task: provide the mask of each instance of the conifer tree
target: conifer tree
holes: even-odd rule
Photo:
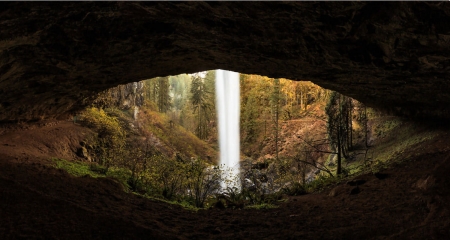
[[[169,94],[170,86],[168,77],[159,77],[157,81],[158,83],[157,103],[159,112],[163,112],[164,113],[168,111],[171,107],[171,98]]]
[[[211,107],[211,100],[210,102],[211,93],[206,89],[204,81],[199,75],[194,75],[192,80],[191,87],[191,98],[190,98],[194,113],[197,113],[197,121],[196,135],[201,139],[206,139],[208,135],[208,123],[210,119]]]
[[[327,123],[327,129],[331,147],[336,152],[337,156],[337,174],[342,174],[342,157],[348,157],[348,151],[352,148],[351,137],[351,133],[352,129],[351,118],[352,106],[350,98],[340,94],[336,92],[332,92],[328,103],[325,110],[326,114],[328,118]]]
[[[278,145],[279,125],[280,105],[281,99],[280,82],[278,78],[275,78],[273,82],[273,88],[271,96],[272,120],[273,118],[274,126],[275,144],[276,158],[278,161]]]

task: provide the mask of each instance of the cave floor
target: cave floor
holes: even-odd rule
[[[60,121],[36,126],[20,126],[0,129],[0,239],[7,239],[448,239],[450,235],[450,146],[450,138],[447,132],[405,154],[405,161],[381,172],[385,178],[380,178],[371,173],[354,177],[366,181],[358,187],[360,193],[350,194],[355,187],[345,183],[330,187],[320,193],[291,197],[278,208],[262,210],[242,209],[217,209],[190,211],[177,206],[144,198],[134,194],[125,192],[120,184],[111,179],[86,177],[74,177],[62,170],[51,167],[51,156],[72,159],[78,142],[89,130],[69,121]]]

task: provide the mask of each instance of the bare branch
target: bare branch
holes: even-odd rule
[[[334,176],[333,175],[330,170],[321,164],[319,165],[322,165],[324,168],[319,167],[316,165],[307,161],[302,160],[298,159],[297,160],[298,162],[302,162],[303,163],[308,164],[322,171],[327,172],[330,176]]]
[[[335,154],[335,152],[331,152],[322,150],[317,147],[321,145],[326,145],[325,143],[321,144],[318,144],[314,145],[304,139],[299,136],[296,136],[300,139],[310,147],[316,150],[315,151],[315,152],[326,153],[331,154]]]

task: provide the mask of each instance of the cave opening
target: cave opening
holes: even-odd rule
[[[220,85],[229,80],[222,70],[210,70],[201,72],[154,78],[115,87],[102,92],[87,109],[77,115],[77,123],[90,128],[96,132],[78,151],[77,155],[106,174],[110,169],[121,168],[130,171],[130,176],[125,175],[127,185],[132,191],[169,200],[186,201],[196,207],[210,207],[216,204],[233,207],[236,203],[241,207],[262,204],[268,195],[274,202],[264,202],[270,206],[280,200],[282,195],[300,195],[316,191],[320,182],[356,175],[371,168],[372,161],[379,155],[371,147],[379,138],[401,125],[401,119],[368,107],[354,99],[330,90],[322,88],[308,81],[295,81],[248,74],[235,75],[234,80],[239,83],[232,91],[237,98],[238,104],[231,108],[241,127],[235,128],[237,138],[230,143],[238,149],[233,159],[237,162],[227,165],[221,160],[223,154],[229,154],[231,150],[220,145],[220,101],[231,101],[227,98],[218,99]],[[392,121],[390,128],[383,125],[387,120]],[[232,195],[240,200],[229,201]],[[229,167],[239,166],[239,172]],[[198,181],[192,181],[196,175]]]
[[[228,2],[167,2],[109,3],[83,2],[59,3],[8,2],[0,5],[0,185],[2,196],[0,200],[0,236],[6,239],[25,238],[96,238],[103,236],[132,239],[147,238],[161,239],[248,238],[366,239],[371,238],[448,239],[448,174],[450,170],[448,140],[450,89],[448,82],[449,67],[450,5],[443,2],[398,2],[386,3],[352,2],[333,3],[273,2],[232,3]],[[195,72],[221,68],[243,73],[240,80],[244,94],[241,104],[241,164],[245,194],[217,195],[215,200],[197,197],[214,192],[220,175],[211,165],[217,163],[217,137],[210,133],[218,124],[208,115],[210,102],[194,105],[187,100],[191,91],[156,95],[159,89],[170,89],[174,74]],[[186,206],[211,206],[218,210],[189,212],[172,205],[167,205],[167,200]],[[308,83],[288,84],[281,78],[296,80],[307,79],[331,91],[317,89]],[[111,87],[157,76],[153,81],[122,86],[103,92]],[[186,74],[178,85],[191,84],[192,76]],[[196,84],[209,88],[212,82],[198,79]],[[110,99],[115,99],[120,108],[110,107]],[[177,107],[167,110],[170,97]],[[263,189],[282,189],[279,195]],[[185,199],[176,195],[184,190]],[[140,87],[148,91],[139,96]],[[221,221],[220,227],[209,223]],[[191,174],[187,182],[185,173]]]

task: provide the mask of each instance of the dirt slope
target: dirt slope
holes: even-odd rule
[[[416,147],[406,155],[405,162],[383,171],[381,176],[368,174],[357,177],[360,182],[358,190],[346,183],[333,186],[321,193],[292,197],[277,209],[263,210],[220,210],[216,209],[193,212],[171,205],[150,200],[125,192],[121,186],[113,180],[87,177],[75,178],[63,171],[50,167],[49,157],[76,158],[73,152],[82,136],[89,131],[70,122],[58,122],[40,126],[31,126],[9,129],[4,128],[0,136],[0,239],[448,239],[450,235],[450,161],[449,134],[441,129],[438,136]]]

